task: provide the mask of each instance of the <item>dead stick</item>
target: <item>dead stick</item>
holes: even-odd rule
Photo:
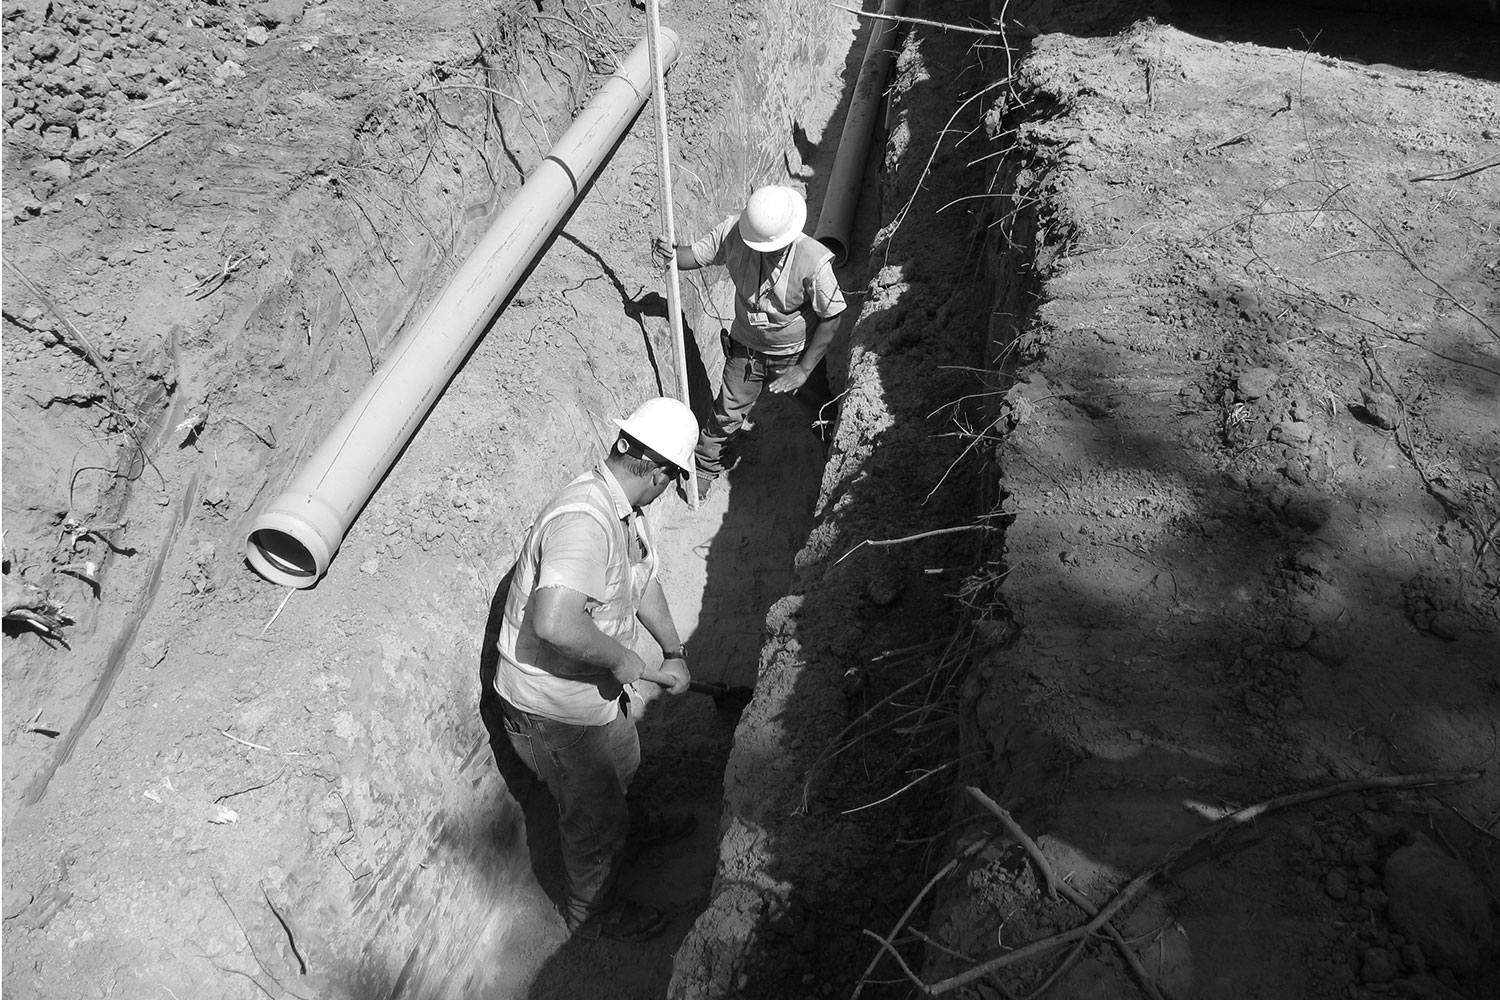
[[[867,539],[863,540],[838,559],[833,565],[836,566],[863,546],[882,547],[895,545],[937,536],[975,530],[999,530],[993,526],[982,524],[972,524],[933,530],[899,538],[892,539],[876,540]]]
[[[1042,872],[1051,898],[1055,899],[1058,890],[1087,915],[1094,918],[1099,909],[1078,890],[1058,877],[1038,846],[1025,832],[1009,813],[977,788],[970,786],[966,791],[994,815],[1019,842]],[[1147,971],[1112,922],[1106,922],[1103,927],[1151,1000],[1165,1000]]]
[[[168,135],[173,130],[169,128],[156,134],[137,145],[119,157],[119,162],[134,155]]]
[[[891,21],[898,23],[911,24],[991,37],[1005,37],[1006,33],[1004,29],[986,29],[912,17],[869,12],[836,3],[831,5],[866,18]],[[1038,33],[1018,25],[1016,30],[1024,37],[1033,37]]]
[[[1455,170],[1408,178],[1408,182],[1412,183],[1430,181],[1454,181],[1495,167],[1500,165],[1500,158],[1477,165],[1465,168],[1456,168]]]
[[[1056,900],[1061,881],[1034,841],[1030,838],[1009,813],[978,788],[969,785],[966,790],[975,800],[997,818],[1009,833],[1016,839],[1033,861],[1043,877],[1049,899]]]
[[[989,975],[999,969],[1072,942],[1095,932],[1187,853],[1201,844],[1218,840],[1234,828],[1267,813],[1347,793],[1377,789],[1399,789],[1464,783],[1478,779],[1483,771],[1468,771],[1380,776],[1351,780],[1320,788],[1291,794],[1256,804],[1229,815],[1178,843],[1158,862],[1134,878],[1087,924],[1029,944],[957,975],[924,987],[924,996],[939,996]]]
[[[1069,952],[1044,980],[1029,994],[1022,1000],[1036,1000],[1045,994],[1056,982],[1077,960],[1088,943],[1085,938],[1077,941]]]
[[[894,940],[901,929],[911,917],[926,895],[963,860],[971,856],[989,843],[991,837],[984,837],[972,843],[946,864],[930,879],[897,920],[888,936],[888,940]],[[851,995],[851,1000],[857,1000],[861,993],[865,983],[873,972],[882,953],[878,950]]]

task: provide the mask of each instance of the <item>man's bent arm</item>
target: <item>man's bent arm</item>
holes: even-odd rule
[[[601,631],[585,610],[587,599],[583,593],[561,586],[538,588],[534,593],[534,625],[537,636],[573,661],[608,673],[623,686],[640,678],[646,666],[637,654]]]
[[[825,318],[813,317],[808,320],[810,327],[807,342],[799,357],[798,364],[789,369],[769,385],[769,390],[774,393],[794,392],[803,385],[829,349],[845,310]]]
[[[678,650],[682,645],[659,579],[653,578],[647,586],[637,613],[638,619],[666,653]],[[684,659],[670,659],[664,661],[660,669],[647,668],[643,675],[645,679],[667,687],[672,694],[679,694],[686,689],[690,676]]]
[[[844,313],[842,311],[829,317],[814,317],[812,321],[813,325],[804,348],[799,358],[798,365],[806,375],[810,375],[818,363],[823,359],[830,347]]]

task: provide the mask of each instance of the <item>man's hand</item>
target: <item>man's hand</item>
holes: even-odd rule
[[[680,658],[665,659],[660,668],[648,669],[644,675],[644,679],[652,682],[667,690],[672,695],[681,694],[688,690],[692,678],[686,661]]]
[[[769,392],[781,394],[795,392],[807,381],[809,374],[798,365],[789,369],[771,383],[769,387]]]
[[[663,237],[657,236],[652,239],[652,251],[653,259],[658,269],[665,270],[669,267],[676,254],[675,250]]]
[[[671,681],[666,686],[669,694],[678,695],[687,691],[692,678],[685,659],[664,660],[661,670],[662,675]]]

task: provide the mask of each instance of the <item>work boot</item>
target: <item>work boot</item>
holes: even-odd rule
[[[667,921],[665,914],[650,905],[626,898],[617,898],[603,908],[580,920],[575,918],[565,908],[564,915],[568,928],[574,937],[591,941],[603,938],[624,942],[641,942],[656,936],[665,928]]]

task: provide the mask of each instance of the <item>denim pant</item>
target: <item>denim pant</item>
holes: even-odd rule
[[[723,452],[726,443],[739,431],[764,387],[798,363],[799,354],[769,355],[750,349],[722,331],[721,339],[725,354],[721,389],[712,413],[701,430],[696,450],[696,464],[699,475],[710,480],[725,472]],[[821,363],[793,396],[812,410],[816,419],[830,419],[822,412],[832,397],[828,384],[825,364]],[[827,434],[820,434],[820,439],[827,440]]]
[[[641,760],[636,723],[622,712],[613,722],[602,726],[571,725],[521,711],[492,693],[481,701],[481,710],[494,743],[501,728],[515,753],[530,772],[548,787],[559,808],[558,824],[567,885],[566,915],[574,923],[607,906],[625,850],[631,824],[626,792]]]

